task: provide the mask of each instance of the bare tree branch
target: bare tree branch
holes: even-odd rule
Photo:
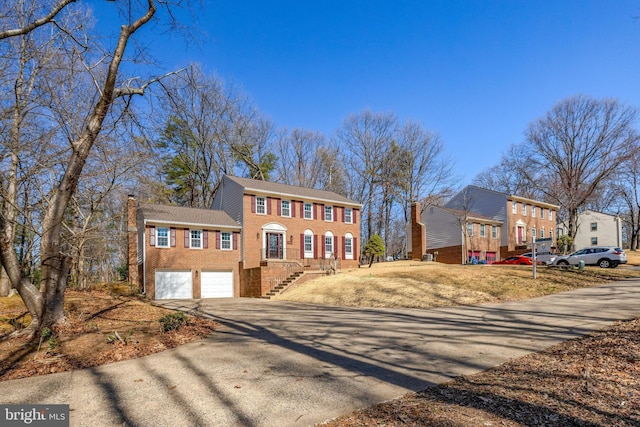
[[[30,32],[41,26],[54,21],[55,16],[63,10],[68,5],[75,2],[77,0],[62,0],[56,5],[55,5],[47,15],[41,18],[36,20],[21,28],[17,28],[3,31],[0,32],[0,40],[7,38],[28,34]]]

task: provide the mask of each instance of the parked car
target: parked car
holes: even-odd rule
[[[519,265],[533,265],[533,263],[532,259],[524,256],[513,256],[502,260],[493,262],[492,264]],[[538,266],[543,264],[541,261],[537,261]]]
[[[539,251],[541,252],[536,252],[536,259],[547,265],[548,265],[552,264],[557,256],[558,255],[548,251]],[[526,252],[528,253],[523,253],[522,256],[532,259],[534,257],[533,256],[532,252]]]
[[[578,265],[580,261],[584,261],[584,265],[596,265],[602,268],[614,268],[621,264],[627,264],[627,257],[625,252],[619,247],[610,247],[600,246],[598,247],[592,247],[581,249],[568,255],[557,256],[553,263],[555,265]]]

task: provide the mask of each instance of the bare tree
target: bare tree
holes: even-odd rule
[[[381,233],[380,227],[382,210],[378,208],[382,202],[378,184],[381,180],[382,171],[385,163],[388,150],[397,135],[397,117],[391,113],[377,113],[367,110],[361,113],[352,115],[345,120],[336,135],[337,142],[342,146],[344,158],[352,180],[356,186],[354,198],[363,202],[364,241],[368,240],[372,235]]]
[[[526,141],[520,149],[522,154],[520,172],[526,179],[527,183],[545,195],[547,200],[560,206],[566,214],[569,236],[575,237],[579,209],[591,200],[599,189],[621,164],[637,154],[639,138],[634,128],[638,112],[633,108],[625,106],[613,99],[598,100],[587,96],[576,96],[564,100],[555,105],[547,114],[545,118],[533,122],[526,133]]]
[[[55,24],[55,18],[61,11],[71,3],[75,2],[77,0],[60,0],[50,5],[43,16],[33,19],[33,15],[26,16],[26,20],[20,22],[16,22],[17,26],[13,28],[3,29],[0,33],[0,40],[7,38],[21,36],[27,34],[41,26],[49,24]],[[0,10],[8,11],[12,4],[15,6],[19,6],[19,2],[3,0],[0,4]],[[19,9],[16,12],[17,16],[21,12]]]
[[[629,249],[634,250],[640,249],[640,157],[637,153],[622,164],[613,182],[613,189],[618,194],[623,206],[622,216],[626,229]]]
[[[535,175],[535,169],[525,161],[526,157],[524,154],[522,145],[511,145],[503,155],[499,164],[491,167],[477,175],[472,181],[473,184],[483,188],[489,189],[507,194],[533,199],[542,199],[546,198],[545,194],[541,193],[536,186],[532,186],[526,177]]]
[[[31,277],[23,273],[14,245],[14,238],[18,224],[19,206],[18,182],[20,177],[22,146],[12,147],[7,157],[8,171],[2,181],[0,225],[0,259],[12,285],[19,293],[33,318],[26,333],[32,333],[42,327],[53,325],[64,320],[64,293],[67,286],[72,259],[64,250],[64,243],[61,239],[65,217],[71,200],[75,193],[86,163],[113,105],[121,99],[126,103],[133,94],[142,94],[147,85],[133,86],[133,81],[120,81],[120,70],[129,41],[138,30],[150,22],[157,12],[156,0],[145,0],[135,12],[129,23],[121,26],[117,42],[103,58],[94,56],[96,44],[90,44],[82,26],[62,28],[58,19],[49,39],[44,41],[44,45],[56,44],[59,62],[68,66],[57,70],[61,74],[67,73],[67,82],[72,82],[78,75],[81,69],[73,67],[74,61],[82,61],[84,71],[90,73],[94,90],[86,96],[90,104],[83,119],[74,123],[81,124],[77,129],[67,128],[62,131],[68,142],[55,156],[49,174],[56,177],[48,188],[43,189],[47,196],[43,202],[42,222],[39,231],[40,247],[39,251],[42,279],[38,287]],[[67,7],[53,15],[49,12],[39,14],[41,3],[20,2],[25,8],[19,9],[11,17],[17,28],[28,28],[23,24],[31,16],[57,17],[71,10]],[[38,26],[5,40],[18,39],[27,43],[38,41],[36,36],[39,31]],[[10,46],[3,46],[6,61],[19,61],[21,52]],[[35,79],[42,89],[46,86],[44,81]],[[24,136],[19,134],[16,140],[21,141]],[[38,151],[37,147],[30,145],[32,151]],[[53,17],[49,17],[48,22],[53,23]],[[50,114],[56,115],[54,107]]]
[[[310,188],[317,188],[320,176],[323,170],[322,165],[318,162],[317,150],[327,145],[326,137],[320,133],[296,128],[290,131],[284,130],[280,136],[278,143],[278,152],[277,181],[287,184]]]
[[[400,130],[399,142],[405,154],[399,167],[403,168],[405,172],[398,184],[401,190],[401,201],[404,211],[404,221],[406,225],[410,220],[410,207],[413,202],[420,201],[422,213],[430,205],[441,204],[452,195],[457,179],[453,172],[454,163],[452,159],[445,154],[445,146],[437,134],[424,129],[419,123],[408,120]]]

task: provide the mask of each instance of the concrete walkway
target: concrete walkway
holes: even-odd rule
[[[197,310],[221,323],[222,327],[209,339],[143,358],[77,371],[1,383],[0,403],[70,404],[72,426],[306,426],[448,380],[458,375],[474,373],[508,360],[590,332],[619,320],[640,316],[640,281],[621,282],[519,302],[426,310],[408,309],[360,309],[297,304],[254,299],[237,299],[164,302],[165,306],[186,311]]]

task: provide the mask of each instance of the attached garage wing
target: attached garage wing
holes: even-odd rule
[[[170,270],[160,271],[156,270],[155,275],[155,299],[193,299],[192,273],[190,270]]]
[[[234,297],[233,271],[221,272],[209,272],[203,271],[201,275],[201,298],[230,298]]]

